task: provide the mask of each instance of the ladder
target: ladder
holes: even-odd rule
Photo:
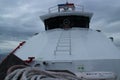
[[[55,48],[54,55],[59,55],[66,54],[71,55],[71,32],[68,30],[64,31],[60,34],[60,37],[57,43],[56,50]]]

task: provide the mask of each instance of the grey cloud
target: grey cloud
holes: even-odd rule
[[[120,5],[119,6],[120,1],[118,0],[114,0],[116,1],[110,0],[98,0],[100,1],[96,0],[92,0],[88,1],[89,0],[84,0],[83,2],[85,5],[86,3],[85,8],[89,9],[87,10],[90,11],[94,13],[92,21],[92,26],[93,24],[92,28],[98,29],[96,28],[103,30],[105,32],[109,32],[107,33],[111,32],[110,33],[114,32],[112,33],[119,32],[120,32],[120,30],[119,26],[120,28],[119,24],[115,24],[115,23],[120,21],[120,15],[119,17],[120,9],[119,11]]]
[[[32,36],[33,34],[42,30],[44,30],[44,28],[40,26],[42,22],[40,21],[39,16],[47,13],[49,7],[51,7],[59,3],[63,3],[66,1],[64,0],[43,0],[45,1],[37,0],[0,0],[0,43],[2,43],[2,40],[20,40],[27,39],[27,38]],[[94,13],[94,15],[92,19],[91,28],[94,28],[103,30],[104,32],[113,33],[118,32],[120,31],[119,24],[115,24],[115,22],[119,22],[120,20],[120,15],[119,17],[120,9],[119,11],[120,5],[119,6],[120,1],[118,0],[82,0],[69,0],[69,2],[73,2],[76,4],[84,5],[85,9],[85,11],[89,11]],[[115,27],[112,27],[113,26]]]
[[[119,11],[120,7],[120,5],[117,9],[113,10],[114,11],[110,14],[112,15],[109,15],[109,17],[107,21],[108,23],[117,22],[115,21],[120,21],[120,15],[119,17],[120,9]]]

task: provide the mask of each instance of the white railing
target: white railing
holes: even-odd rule
[[[52,7],[51,7],[48,9],[49,13],[60,12],[67,12],[67,11],[61,10],[63,11],[59,11],[59,7],[57,5]],[[75,5],[75,9],[73,10],[68,10],[69,13],[71,11],[80,11],[84,12],[84,6],[82,5],[76,5],[75,3],[74,7]]]

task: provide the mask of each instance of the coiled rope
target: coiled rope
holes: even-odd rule
[[[81,80],[81,79],[74,75],[68,73],[62,72],[57,72],[47,71],[41,70],[37,67],[27,67],[20,65],[16,65],[12,67],[8,70],[8,74],[5,79],[6,80]]]

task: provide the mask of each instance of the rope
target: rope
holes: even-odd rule
[[[35,67],[26,67],[19,65],[21,66],[18,65],[16,66],[11,67],[8,71],[8,75],[6,76],[5,80],[81,80],[81,79],[74,75],[68,73],[62,72],[56,72],[48,71],[40,70],[39,68]],[[14,69],[16,70],[13,70]]]

